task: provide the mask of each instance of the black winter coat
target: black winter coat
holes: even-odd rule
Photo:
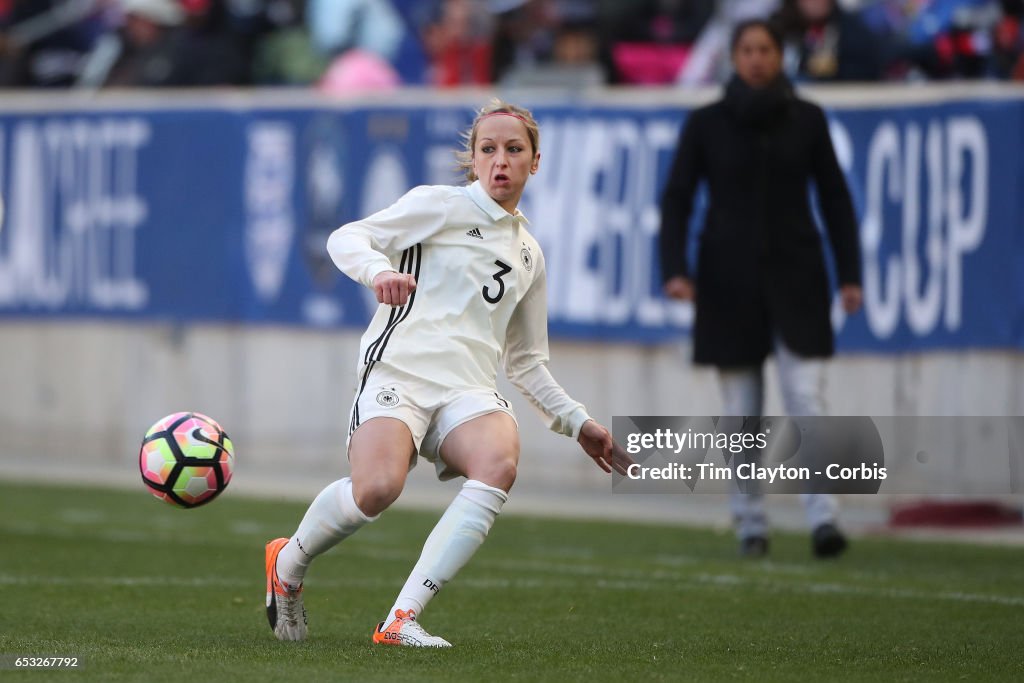
[[[759,366],[772,349],[777,334],[789,349],[804,357],[831,356],[835,345],[830,318],[831,297],[821,236],[812,217],[808,181],[814,181],[836,264],[840,284],[861,284],[861,270],[857,223],[850,196],[832,146],[826,119],[821,108],[794,95],[790,83],[782,77],[766,88],[754,91],[736,77],[727,87],[725,98],[692,112],[683,129],[663,197],[660,245],[662,281],[679,275],[693,279],[685,253],[694,194],[701,180],[708,184],[709,205],[699,243],[696,277],[696,315],[694,331],[694,362],[722,367]]]

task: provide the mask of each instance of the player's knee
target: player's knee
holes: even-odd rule
[[[509,491],[514,484],[517,474],[517,464],[515,460],[510,458],[493,458],[485,461],[478,469],[476,475],[470,477],[493,487]]]
[[[383,477],[371,479],[367,481],[353,482],[353,496],[359,509],[366,515],[372,517],[378,515],[390,506],[399,496],[402,490],[402,482],[392,481]]]

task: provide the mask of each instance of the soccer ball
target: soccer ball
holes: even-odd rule
[[[232,442],[217,422],[205,415],[193,412],[182,412],[169,415],[156,422],[147,432],[140,449],[139,464],[143,482],[154,496],[170,504],[186,508],[192,508],[210,502],[226,488],[232,477],[234,458]]]

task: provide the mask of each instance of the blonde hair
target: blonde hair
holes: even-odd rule
[[[477,177],[472,167],[474,150],[477,137],[477,130],[480,123],[486,117],[496,114],[507,114],[515,117],[522,121],[526,128],[529,141],[532,147],[532,155],[536,156],[539,151],[539,127],[531,112],[527,109],[504,101],[499,98],[495,97],[479,110],[470,128],[462,134],[463,142],[463,149],[456,153],[458,167],[464,171],[469,182],[475,181]]]

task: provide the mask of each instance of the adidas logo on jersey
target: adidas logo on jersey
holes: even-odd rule
[[[482,234],[479,229],[475,227],[468,231],[467,231],[466,235],[480,239],[484,239]]]

